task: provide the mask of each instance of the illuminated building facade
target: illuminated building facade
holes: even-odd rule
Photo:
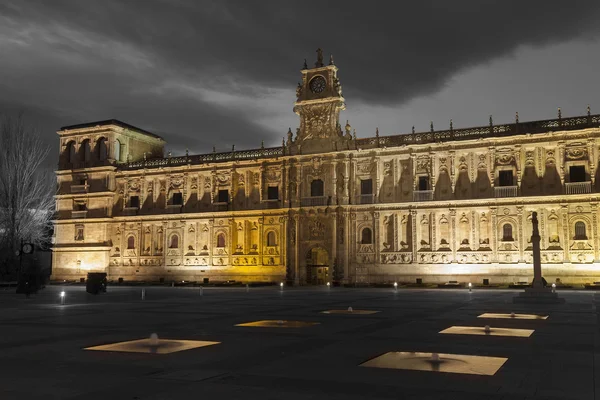
[[[345,108],[338,71],[332,61],[325,66],[320,53],[314,68],[303,68],[294,109],[301,122],[295,133],[290,130],[281,147],[172,157],[163,155],[165,141],[153,134],[115,120],[63,127],[59,133],[61,153],[57,177],[59,185],[53,264],[53,279],[80,279],[89,271],[108,271],[110,279],[262,282],[283,280],[297,284],[412,281],[420,277],[425,282],[462,281],[504,283],[531,279],[531,213],[537,211],[540,224],[543,269],[547,280],[579,283],[600,280],[597,179],[600,136],[600,115],[563,118],[542,121],[496,124],[480,127],[426,132],[356,139],[349,124],[339,125],[339,112]]]

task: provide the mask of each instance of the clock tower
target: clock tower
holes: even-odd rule
[[[300,118],[300,125],[295,139],[287,141],[291,154],[306,154],[349,149],[351,138],[349,134],[344,135],[339,122],[339,112],[345,109],[345,103],[342,94],[342,87],[337,75],[338,69],[334,64],[333,57],[330,57],[328,65],[324,65],[322,50],[318,49],[316,62],[314,68],[308,68],[306,61],[302,70],[302,82],[298,84],[294,111]]]

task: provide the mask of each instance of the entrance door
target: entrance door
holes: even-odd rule
[[[330,281],[329,276],[329,267],[325,266],[309,266],[308,269],[309,276],[308,280],[310,284],[317,285],[324,285]]]
[[[307,267],[307,283],[315,285],[324,285],[328,282],[330,282],[329,267],[329,256],[327,251],[323,248],[319,247],[315,247],[308,252],[306,261]]]

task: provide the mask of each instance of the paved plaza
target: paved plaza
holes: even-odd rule
[[[600,399],[600,319],[592,291],[560,291],[568,303],[560,305],[516,305],[511,302],[517,291],[492,289],[439,289],[360,289],[319,287],[303,288],[217,288],[147,287],[144,301],[141,297],[141,287],[109,287],[107,293],[96,296],[87,294],[82,286],[51,286],[28,299],[9,290],[0,290],[0,399],[140,399],[367,399]],[[493,375],[412,370],[368,367],[367,361],[390,352],[440,353],[443,361],[446,354],[481,356],[507,359]],[[124,352],[83,350],[87,348],[149,338],[153,332],[163,339],[220,343],[170,352]],[[529,337],[476,334],[439,334],[450,326],[534,330]],[[513,313],[548,315],[548,319],[520,318],[478,318],[482,313]],[[322,312],[329,310],[348,310],[348,306],[355,310],[371,310],[379,313]],[[256,321],[271,321],[257,326],[235,326]],[[60,305],[60,291],[65,290],[65,305]],[[298,325],[296,321],[316,323]]]

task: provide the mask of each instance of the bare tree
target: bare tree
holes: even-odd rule
[[[27,242],[40,246],[49,243],[55,207],[56,180],[51,169],[45,166],[44,163],[51,149],[42,142],[38,131],[27,126],[22,115],[16,116],[0,115],[0,247],[4,250],[0,257],[9,258],[13,256],[20,247],[20,243]]]

